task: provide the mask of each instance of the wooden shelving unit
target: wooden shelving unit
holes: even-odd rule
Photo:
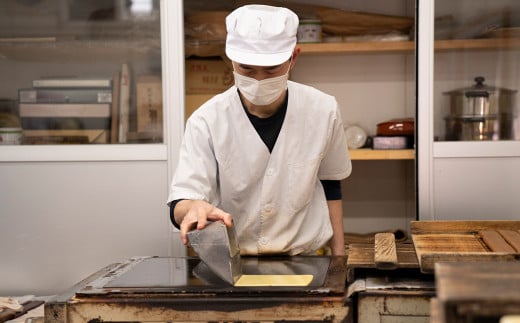
[[[95,40],[62,40],[54,38],[41,38],[22,40],[24,39],[3,39],[0,43],[0,54],[7,57],[15,57],[19,60],[35,60],[33,52],[46,53],[40,57],[53,57],[56,61],[66,57],[75,57],[75,59],[90,58],[93,51],[103,51],[105,57],[119,57],[130,51],[150,55],[149,50],[136,50],[136,48],[151,48],[159,50],[161,45],[150,39],[119,42],[110,42]],[[332,43],[317,43],[299,44],[302,55],[323,55],[368,53],[410,53],[414,51],[415,45],[413,41],[391,41],[387,42],[354,42]],[[457,50],[520,49],[520,38],[489,38],[487,39],[450,40],[439,40],[435,42],[435,49],[441,51]],[[415,156],[415,150],[382,150],[359,149],[350,151],[352,160],[413,160]],[[141,46],[144,42],[148,46]]]
[[[353,42],[331,43],[311,43],[299,44],[302,55],[323,55],[346,54],[369,53],[402,53],[413,52],[416,44],[412,41],[396,41],[394,42]],[[458,50],[472,50],[501,49],[505,50],[520,49],[520,38],[487,38],[485,39],[471,39],[441,40],[435,41],[435,50],[441,51]],[[413,149],[401,150],[383,150],[361,149],[350,150],[350,155],[352,160],[411,160],[415,159],[415,152]]]
[[[345,54],[391,52],[404,53],[414,51],[414,42],[410,41],[396,41],[394,42],[354,42],[332,43],[311,43],[299,44],[302,54],[307,55],[322,55]],[[352,160],[414,160],[414,149],[400,150],[384,150],[362,149],[354,149],[349,151]]]

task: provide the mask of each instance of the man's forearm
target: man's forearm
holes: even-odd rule
[[[188,200],[182,199],[184,200],[179,200],[176,204],[173,215],[176,223],[180,225],[189,209],[191,201],[192,200]]]
[[[329,210],[329,214],[333,231],[333,235],[329,243],[331,249],[332,255],[337,256],[342,256],[346,254],[345,251],[344,233],[343,224],[343,217],[342,200],[328,200],[327,202]]]

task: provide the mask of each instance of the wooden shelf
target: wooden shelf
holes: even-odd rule
[[[386,150],[361,149],[353,149],[348,151],[352,160],[413,160],[415,157],[415,151],[412,149],[387,150]]]
[[[501,49],[505,50],[510,49],[520,49],[520,38],[485,38],[487,39],[451,40],[441,40],[435,41],[435,50],[446,50],[487,49]]]
[[[332,43],[311,43],[299,44],[302,54],[306,55],[329,54],[367,53],[388,52],[386,53],[397,52],[412,52],[415,48],[415,43],[412,41],[391,41],[375,42],[354,42]],[[520,38],[490,38],[486,39],[472,39],[450,40],[441,40],[435,41],[435,49],[440,51],[443,50],[466,50],[489,49],[520,49]]]
[[[93,55],[100,55],[117,58],[126,56],[129,52],[133,54],[149,55],[150,51],[160,52],[160,40],[151,38],[142,39],[104,40],[61,40],[54,37],[44,37],[40,38],[26,38],[0,39],[0,54],[9,59],[32,61],[42,61],[70,59],[91,59]],[[298,44],[303,55],[348,54],[365,53],[412,53],[415,48],[415,41],[374,41],[372,42],[313,43]],[[439,40],[435,42],[435,49],[441,51],[453,50],[510,49],[520,49],[520,38],[491,38],[487,39],[451,40]]]
[[[331,43],[311,43],[299,44],[302,54],[332,54],[355,53],[386,52],[411,52],[414,48],[414,42],[410,41],[380,42],[373,41],[375,42],[353,42]]]
[[[129,40],[57,40],[51,36],[47,38],[36,38],[25,41],[21,39],[10,41],[4,39],[0,39],[0,56],[9,59],[20,61],[48,62],[57,61],[85,60],[89,61],[98,57],[103,57],[104,60],[123,59],[130,55],[138,57],[149,57],[153,54],[160,58],[160,40],[151,38],[147,39]]]

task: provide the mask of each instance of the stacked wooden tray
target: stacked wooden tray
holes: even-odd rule
[[[433,273],[435,262],[452,262],[513,261],[520,261],[520,221],[411,221],[411,233],[421,272],[426,273]]]

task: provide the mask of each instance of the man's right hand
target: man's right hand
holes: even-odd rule
[[[227,213],[203,200],[183,200],[178,202],[175,207],[174,214],[175,220],[180,226],[181,240],[185,245],[188,243],[187,232],[195,228],[198,230],[203,229],[206,225],[208,221],[222,221],[226,226],[230,227],[232,224],[232,218],[231,214]]]

